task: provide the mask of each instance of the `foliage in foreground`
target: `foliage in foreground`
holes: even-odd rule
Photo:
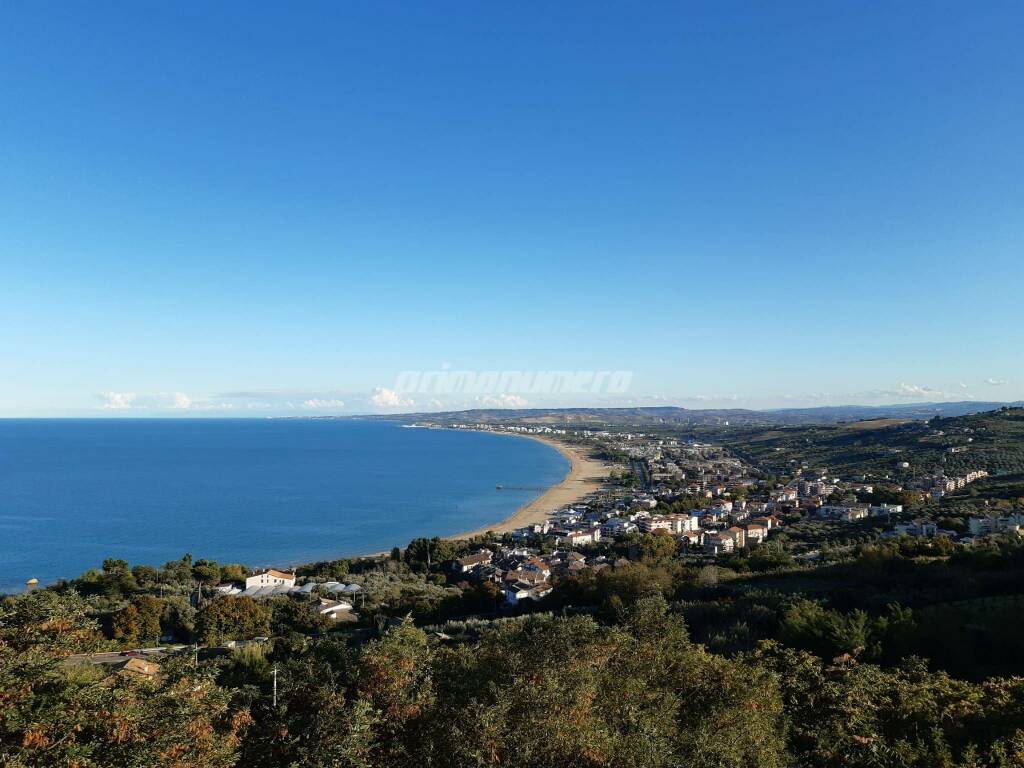
[[[182,659],[165,663],[160,680],[150,681],[123,676],[102,677],[95,667],[62,664],[69,655],[97,651],[100,643],[97,625],[85,616],[83,602],[75,596],[43,591],[19,599],[0,613],[0,764],[14,768],[53,766],[114,766],[134,768],[234,765],[242,728],[247,724],[248,713],[230,707],[230,693],[216,685],[209,670],[191,670]]]
[[[408,622],[359,647],[339,638],[278,644],[269,655],[248,651],[194,668],[189,655],[165,660],[159,681],[139,681],[60,663],[64,657],[96,648],[98,633],[75,595],[40,592],[6,603],[0,615],[0,764],[16,766],[324,766],[619,766],[747,768],[874,766],[1002,767],[1024,765],[1024,678],[1007,678],[978,683],[955,680],[912,660],[890,670],[849,660],[829,664],[810,654],[769,642],[735,658],[713,655],[691,641],[681,619],[668,611],[660,595],[642,595],[623,604],[617,616],[604,625],[589,617],[535,616],[496,623],[472,643],[436,644]],[[279,704],[275,709],[267,695],[268,665],[279,665]]]

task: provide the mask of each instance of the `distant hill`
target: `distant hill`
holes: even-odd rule
[[[957,402],[900,404],[877,406],[829,406],[799,409],[785,409],[769,411],[793,419],[807,418],[816,423],[863,420],[885,418],[927,420],[936,417],[954,417],[995,410],[1004,407],[1019,407],[1024,405],[1024,401],[1007,403],[1002,402],[957,401]]]
[[[731,426],[808,425],[882,419],[893,419],[923,421],[936,417],[952,417],[993,410],[1009,405],[1022,406],[1023,402],[1011,403],[964,401],[960,402],[902,404],[879,406],[829,406],[813,408],[758,410],[738,409],[690,409],[675,407],[522,409],[476,409],[460,411],[390,415],[376,418],[434,424],[466,423],[497,424],[515,423],[575,428],[626,427],[670,427]]]
[[[899,480],[939,472],[954,476],[981,469],[1001,478],[1024,477],[1024,408],[1001,408],[996,410],[964,415],[939,417],[928,421],[877,418],[872,420],[844,423],[743,428],[718,432],[715,436],[740,457],[767,472],[783,475],[805,465],[810,469],[824,469],[848,479],[858,476]],[[902,469],[904,461],[911,466]]]

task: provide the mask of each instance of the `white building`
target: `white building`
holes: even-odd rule
[[[716,556],[733,552],[735,548],[735,543],[733,539],[728,536],[721,534],[712,534],[704,536],[704,553]]]
[[[320,599],[317,609],[319,614],[335,620],[351,611],[353,606],[349,603],[344,601],[340,601]]]
[[[645,533],[650,533],[657,530],[664,530],[669,532],[673,531],[674,525],[673,521],[669,517],[663,516],[651,516],[638,519],[639,529]]]
[[[455,561],[453,568],[460,573],[469,573],[475,570],[479,567],[490,564],[493,556],[492,552],[486,549],[482,549],[477,552],[459,559]]]
[[[693,531],[684,532],[680,538],[685,539],[690,547],[694,547],[701,546],[703,542],[704,534],[702,530],[698,529]]]
[[[246,579],[246,589],[264,587],[275,587],[280,586],[291,587],[295,586],[296,577],[294,573],[285,572],[274,569],[269,569],[261,573],[251,576]]]
[[[747,542],[755,542],[759,544],[763,542],[768,537],[768,529],[766,526],[758,524],[748,524],[745,528],[745,538]]]
[[[611,517],[601,527],[602,536],[614,538],[625,535],[633,531],[637,531],[637,525],[629,520],[619,517]]]
[[[865,518],[869,515],[869,505],[865,504],[855,504],[847,506],[839,505],[826,505],[821,507],[818,513],[821,517],[842,520],[849,522]]]
[[[871,516],[887,517],[891,514],[898,514],[903,512],[903,506],[899,504],[893,504],[884,503],[877,505],[869,506],[869,512]]]
[[[897,535],[905,535],[915,537],[926,537],[931,538],[938,535],[938,527],[936,523],[919,519],[908,523],[898,523],[894,529]]]
[[[534,585],[518,581],[511,584],[508,584],[503,587],[503,592],[506,603],[514,605],[523,600],[536,600],[543,597],[552,591],[551,585],[546,583],[539,583]]]
[[[590,529],[577,529],[555,533],[555,541],[557,545],[576,546],[586,545],[595,543],[599,541],[601,536],[601,528],[592,528]]]
[[[969,519],[969,531],[972,536],[979,536],[1007,532],[1017,532],[1024,524],[1024,514],[1015,513],[1005,517],[990,516],[984,517],[973,517]]]

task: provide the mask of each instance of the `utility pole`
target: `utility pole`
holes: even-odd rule
[[[273,689],[272,700],[273,706],[276,710],[277,704],[277,685],[278,669],[276,663],[272,670],[273,674]]]

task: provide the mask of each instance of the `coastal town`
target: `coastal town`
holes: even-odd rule
[[[964,546],[988,534],[1019,531],[1024,525],[1024,513],[970,517],[966,534],[941,528],[933,522],[905,518],[903,504],[862,502],[857,499],[874,494],[875,485],[862,479],[833,476],[825,469],[797,468],[786,484],[767,482],[762,473],[712,443],[686,442],[643,433],[575,430],[518,425],[499,427],[489,424],[452,424],[449,428],[504,432],[548,440],[557,446],[587,446],[591,452],[621,456],[623,460],[598,487],[565,507],[551,511],[539,519],[506,532],[489,547],[482,547],[456,560],[451,567],[458,576],[499,583],[508,604],[541,599],[551,592],[551,580],[590,569],[594,571],[629,564],[629,557],[615,557],[613,544],[648,534],[671,540],[680,559],[694,563],[709,562],[770,543],[787,525],[816,520],[852,523],[869,518],[884,529],[880,538],[911,537],[940,537]],[[967,472],[964,476],[925,475],[901,485],[886,483],[890,492],[904,492],[922,499],[939,499],[989,475],[982,469]],[[796,547],[795,555],[812,561],[820,554],[809,547]],[[907,462],[899,462],[898,469],[909,469]]]
[[[297,731],[327,696],[336,711],[385,713],[395,700],[413,714],[426,684],[462,691],[466,675],[493,675],[483,701],[472,697],[438,719],[447,722],[467,708],[503,713],[488,697],[496,689],[542,723],[559,716],[563,701],[575,701],[581,675],[590,689],[637,693],[656,685],[673,692],[688,679],[697,701],[711,688],[731,695],[741,728],[770,694],[784,712],[782,693],[812,683],[839,702],[872,700],[881,684],[889,697],[956,685],[962,699],[978,702],[992,681],[1014,680],[1021,600],[1013,578],[1023,563],[1024,490],[1023,409],[1008,409],[939,423],[863,424],[696,437],[664,430],[447,423],[444,428],[502,432],[548,443],[570,463],[566,477],[506,519],[464,536],[420,538],[373,556],[259,568],[185,557],[156,568],[112,559],[74,579],[9,599],[8,637],[59,609],[82,625],[91,642],[62,647],[54,663],[71,679],[95,679],[104,691],[178,690],[200,677],[226,701],[229,695],[274,724],[282,717]],[[987,706],[998,723],[1016,717],[1015,694],[999,695]],[[989,654],[964,654],[972,642],[996,650]],[[799,710],[800,722],[817,723],[815,710]],[[265,736],[279,745],[283,727],[273,726]],[[820,729],[828,744],[839,725]],[[929,715],[938,726],[946,722],[938,711]]]
[[[753,554],[783,553],[797,562],[813,563],[821,558],[820,542],[796,533],[816,524],[847,525],[850,532],[868,525],[880,541],[902,538],[941,539],[953,546],[970,546],[985,537],[1024,529],[1024,513],[971,515],[961,531],[943,528],[936,521],[912,516],[900,501],[936,502],[989,476],[985,469],[973,469],[959,475],[925,472],[915,476],[906,460],[895,461],[893,470],[905,476],[904,481],[835,475],[823,467],[797,466],[783,483],[744,461],[721,445],[637,432],[508,425],[452,423],[444,428],[502,433],[541,440],[560,450],[571,463],[568,477],[501,523],[455,537],[457,555],[436,564],[449,584],[493,584],[507,609],[543,603],[563,579],[630,566],[652,542],[671,557],[691,566],[741,564]],[[298,577],[294,571],[270,570],[255,573],[243,582],[218,584],[214,594],[262,599],[285,596],[317,598],[315,611],[331,620],[358,621],[353,598],[374,587],[311,576]],[[874,497],[900,500],[870,501]],[[967,452],[955,446],[951,453]]]
[[[212,2],[14,2],[0,3],[0,196],[0,768],[1024,768],[1024,98],[1024,0],[969,2]]]

